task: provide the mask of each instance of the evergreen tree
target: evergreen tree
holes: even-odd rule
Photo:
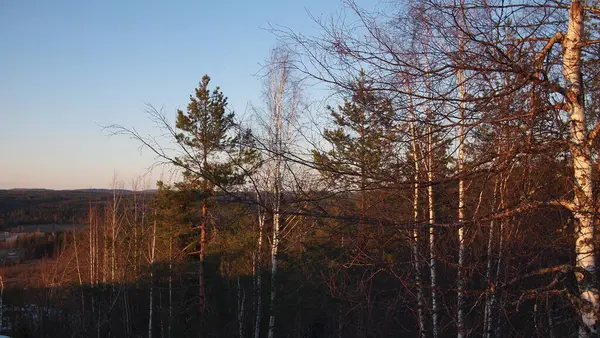
[[[331,144],[332,149],[327,152],[313,151],[314,158],[321,170],[322,174],[339,182],[339,180],[352,188],[364,191],[380,180],[382,176],[394,161],[392,148],[394,137],[392,128],[394,112],[390,101],[375,95],[364,72],[361,72],[353,85],[353,91],[350,99],[345,99],[343,104],[336,108],[328,107],[335,127],[331,129],[325,128],[323,138]]]
[[[248,149],[243,141],[249,138],[248,133],[240,137],[234,135],[235,122],[233,112],[227,112],[227,99],[217,86],[212,92],[208,87],[210,79],[206,74],[202,79],[199,88],[195,88],[195,95],[191,97],[186,111],[178,110],[177,115],[176,128],[180,131],[176,135],[176,139],[184,151],[183,156],[175,158],[175,163],[183,168],[184,181],[177,185],[180,189],[193,191],[201,203],[201,214],[197,224],[192,228],[199,231],[198,251],[193,252],[198,254],[199,260],[199,282],[200,312],[204,313],[206,305],[204,275],[204,264],[207,240],[206,235],[207,226],[211,221],[208,210],[208,200],[219,190],[227,191],[231,186],[242,183],[247,170],[243,170],[243,164],[251,162],[255,159],[254,152]]]

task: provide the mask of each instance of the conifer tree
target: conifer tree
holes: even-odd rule
[[[334,128],[324,130],[324,139],[331,144],[332,149],[327,152],[313,151],[315,161],[320,167],[322,174],[326,175],[333,179],[342,178],[341,182],[365,192],[372,183],[378,179],[391,162],[389,160],[393,155],[391,148],[394,139],[392,134],[393,110],[390,101],[376,96],[372,90],[364,72],[362,71],[352,86],[352,96],[336,108],[328,107],[334,123]],[[366,207],[363,200],[361,209]]]
[[[201,203],[201,212],[198,224],[194,226],[194,230],[199,230],[199,246],[197,252],[199,259],[199,300],[200,310],[203,314],[206,307],[204,273],[204,266],[207,238],[207,226],[210,222],[208,207],[209,198],[219,189],[223,190],[235,183],[240,183],[242,175],[236,168],[238,157],[234,156],[238,139],[232,135],[234,125],[234,112],[227,112],[227,99],[217,86],[212,92],[208,87],[210,79],[206,74],[202,79],[199,88],[195,88],[195,95],[191,96],[186,111],[178,110],[176,125],[177,130],[176,139],[185,152],[175,159],[175,163],[183,168],[184,181],[179,187],[197,192]]]

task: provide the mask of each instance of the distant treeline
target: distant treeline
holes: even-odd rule
[[[94,204],[103,203],[111,196],[113,190],[101,189],[61,190],[31,189],[12,189],[10,190],[0,190],[0,229],[4,229],[15,226],[20,225],[65,224],[83,224],[87,222],[86,218],[89,212],[90,203]],[[121,190],[125,198],[130,192],[126,190]],[[153,191],[147,191],[146,194],[153,194]]]

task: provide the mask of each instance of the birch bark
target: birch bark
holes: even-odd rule
[[[592,182],[592,165],[591,150],[588,142],[588,133],[584,102],[584,90],[582,80],[582,61],[581,56],[584,39],[584,5],[578,0],[573,0],[570,4],[568,29],[563,39],[563,74],[566,81],[566,95],[568,104],[570,120],[570,135],[572,148],[574,188],[575,194],[574,199],[575,209],[573,214],[576,222],[576,266],[579,270],[576,275],[580,292],[580,303],[579,307],[582,323],[579,332],[579,337],[589,337],[597,332],[598,314],[600,299],[594,276],[596,275],[595,240],[594,209],[593,202],[594,194]]]

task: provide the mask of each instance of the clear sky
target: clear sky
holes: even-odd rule
[[[110,187],[114,172],[126,183],[145,172],[154,161],[148,150],[140,153],[137,143],[124,137],[109,137],[98,125],[119,124],[152,133],[151,124],[144,113],[146,103],[164,107],[169,116],[173,117],[177,108],[185,108],[190,95],[203,74],[208,73],[212,79],[211,84],[220,86],[237,113],[244,113],[248,102],[260,102],[261,81],[255,76],[275,42],[275,37],[265,29],[269,23],[282,25],[308,35],[317,34],[317,29],[308,12],[317,17],[334,13],[341,8],[341,0],[286,1],[282,0],[228,1],[133,1],[60,1],[1,0],[0,8],[0,188],[47,188],[58,189]]]

